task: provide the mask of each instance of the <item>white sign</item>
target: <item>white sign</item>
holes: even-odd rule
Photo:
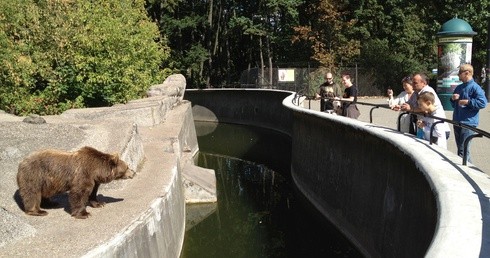
[[[278,69],[278,81],[281,82],[294,82],[295,80],[295,76],[294,69]]]

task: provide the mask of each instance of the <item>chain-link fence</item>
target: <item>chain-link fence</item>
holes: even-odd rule
[[[328,71],[323,68],[276,68],[270,69],[266,68],[262,69],[256,68],[252,68],[242,72],[240,78],[240,88],[261,88],[287,90],[297,92],[301,92],[305,95],[313,96],[321,84],[325,81],[324,76]],[[337,95],[342,95],[344,88],[341,83],[340,75],[346,72],[350,74],[353,82],[358,88],[360,96],[379,96],[383,93],[373,85],[374,81],[373,76],[364,69],[357,67],[347,67],[340,70],[342,71],[334,74],[334,79],[335,85],[334,90]]]

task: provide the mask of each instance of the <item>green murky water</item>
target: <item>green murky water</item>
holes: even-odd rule
[[[276,132],[259,128],[239,126],[226,124],[196,123],[200,148],[201,152],[198,157],[198,166],[215,169],[217,181],[218,202],[213,213],[186,232],[181,258],[206,257],[361,257],[356,249],[333,227],[304,202],[294,189],[289,178],[289,170],[291,142],[289,138]]]

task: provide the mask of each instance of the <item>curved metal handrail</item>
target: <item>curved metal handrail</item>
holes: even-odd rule
[[[334,98],[327,98],[321,97],[323,98],[318,98],[318,99],[322,99],[330,101],[336,101],[347,102],[365,105],[373,107],[370,110],[370,123],[372,123],[373,119],[372,114],[374,109],[381,108],[391,109],[388,104],[376,104],[361,102],[357,101],[341,100]],[[294,103],[294,99],[299,99],[299,97],[305,97],[308,101],[309,99],[309,107],[307,108],[311,109],[311,100],[318,100],[314,96],[310,96],[304,95],[301,94],[301,91],[300,91],[296,93],[294,98],[293,99],[293,104],[298,105]]]
[[[435,125],[441,123],[446,122],[456,126],[470,130],[476,133],[466,138],[464,143],[463,154],[463,165],[467,165],[467,151],[469,143],[473,138],[478,137],[482,138],[484,136],[490,139],[490,133],[487,132],[476,127],[469,126],[453,120],[433,116],[429,114],[418,112],[404,112],[413,114],[420,115],[438,120],[439,120],[432,124],[430,131],[430,138],[432,138],[433,132]],[[432,144],[432,140],[430,140],[430,144]]]
[[[426,113],[419,112],[405,111],[400,113],[398,117],[397,130],[401,131],[400,123],[401,121],[401,117],[406,114],[411,115],[418,115],[435,119],[439,120],[432,124],[430,131],[430,138],[432,138],[433,132],[436,124],[446,122],[459,127],[471,130],[476,133],[465,139],[463,153],[463,160],[462,164],[467,166],[467,151],[469,143],[472,139],[477,137],[481,138],[486,137],[490,139],[490,133],[480,129],[479,128],[466,125],[459,122],[444,118],[437,117]],[[370,108],[369,119],[370,123],[373,123],[373,119],[372,114],[374,109],[380,108],[391,109],[388,104],[375,104],[356,101],[340,100],[343,102],[349,102],[367,106],[372,106],[371,110]],[[309,109],[311,109],[311,100],[315,100],[315,97],[303,95],[307,99],[310,101],[309,105]],[[337,99],[331,98],[322,98],[331,101],[335,100]],[[432,139],[430,139],[428,143],[432,144]],[[299,91],[296,95],[302,95]]]

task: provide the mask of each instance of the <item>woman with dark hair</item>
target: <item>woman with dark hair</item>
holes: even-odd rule
[[[412,78],[408,76],[402,79],[402,85],[404,90],[398,95],[394,98],[392,89],[388,89],[387,92],[389,99],[388,98],[389,105],[392,110],[395,106],[399,106],[408,101],[414,92]],[[414,124],[410,114],[404,114],[400,119],[399,127],[401,132],[407,133],[414,132]],[[409,128],[412,127],[412,129]]]

